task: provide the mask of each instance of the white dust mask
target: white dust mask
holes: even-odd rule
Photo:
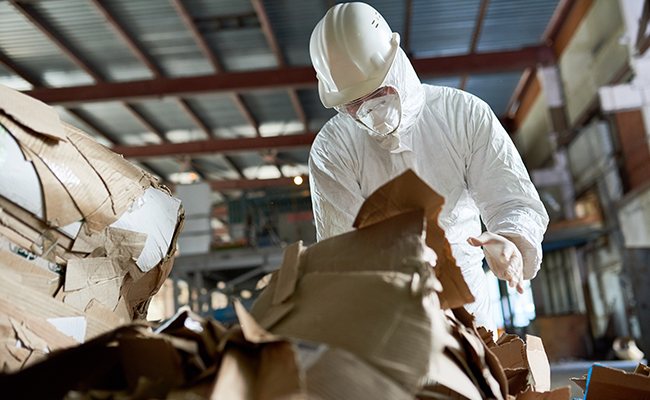
[[[393,93],[365,101],[359,108],[356,114],[356,120],[376,134],[380,136],[385,136],[391,134],[398,128],[401,117],[401,112],[399,96],[395,93]]]

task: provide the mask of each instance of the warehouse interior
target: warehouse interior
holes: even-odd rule
[[[308,246],[316,241],[309,187],[309,147],[325,122],[336,113],[320,105],[316,76],[308,56],[311,30],[336,0],[1,0],[0,5],[0,83],[53,106],[64,121],[92,135],[96,140],[153,175],[183,202],[185,221],[171,275],[150,305],[150,320],[167,320],[182,306],[227,323],[236,321],[232,301],[237,298],[249,307],[259,294],[258,281],[280,267],[285,247],[301,239]],[[541,270],[522,296],[491,276],[493,310],[503,332],[541,336],[550,361],[638,359],[638,352],[620,346],[631,338],[642,352],[650,351],[650,160],[650,1],[636,0],[435,0],[369,0],[397,33],[422,82],[462,89],[486,100],[514,141],[551,218],[543,244],[544,256]]]

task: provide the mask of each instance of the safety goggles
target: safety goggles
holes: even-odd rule
[[[370,93],[362,97],[347,103],[334,107],[337,112],[351,116],[353,119],[360,120],[367,116],[372,111],[387,105],[387,103],[374,101],[370,101],[396,93],[392,87],[384,86],[386,87],[381,87]],[[371,104],[371,108],[367,106]]]
[[[393,87],[382,87],[363,97],[337,107],[336,110],[340,113],[348,115],[371,131],[371,135],[376,136],[385,136],[394,133],[399,126],[401,119],[401,106],[398,93]]]

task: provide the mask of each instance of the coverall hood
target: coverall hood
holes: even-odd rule
[[[379,143],[381,147],[387,150],[395,150],[400,147],[401,139],[409,130],[417,120],[421,112],[425,102],[425,93],[420,81],[410,61],[402,49],[398,48],[397,53],[385,78],[380,87],[388,86],[394,88],[399,96],[400,106],[400,122],[396,130],[392,134],[381,136],[376,134],[359,123],[360,126]],[[347,115],[346,118],[352,118]]]

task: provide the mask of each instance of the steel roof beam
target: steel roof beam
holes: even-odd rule
[[[261,0],[251,0],[252,3],[258,18],[260,22],[263,33],[277,61],[280,68],[285,68],[285,63],[284,58],[276,38],[274,34],[267,14],[263,4]]]
[[[97,124],[88,116],[86,110],[74,108],[66,109],[69,113],[73,115],[79,120],[89,126],[99,134],[114,145],[120,145],[120,140],[112,134],[111,134]]]
[[[411,28],[412,14],[412,0],[405,0],[405,19],[404,32],[402,46],[407,55],[411,55],[410,45],[411,37],[410,32]]]
[[[217,57],[201,34],[193,19],[187,10],[182,0],[170,0],[186,27],[190,32],[195,41],[204,55],[210,62],[217,73],[223,73],[224,71],[223,67]]]
[[[195,20],[189,13],[182,0],[170,0],[185,25],[191,33],[195,41],[204,55],[210,62],[217,74],[223,73],[224,69],[215,53],[201,34],[195,22]],[[206,134],[211,139],[213,138],[212,131],[208,126],[189,105],[185,99],[178,97],[177,101],[181,107],[190,117]],[[241,168],[238,167],[232,158],[224,156],[226,162],[240,177],[245,178]],[[233,98],[238,95],[236,93],[232,93]]]
[[[14,0],[9,0],[9,3],[26,18],[30,21],[29,22],[49,39],[81,69],[91,76],[96,82],[103,82],[104,78],[96,69],[89,65],[77,51],[71,47],[63,37],[51,27],[36,13],[29,7]]]
[[[474,30],[472,36],[469,50],[469,54],[475,54],[478,42],[483,24],[484,18],[489,4],[489,0],[482,0],[477,17],[475,24]],[[460,85],[458,89],[465,90],[467,83],[468,78],[468,74],[463,74]]]
[[[213,191],[217,191],[219,192],[231,190],[252,190],[282,186],[296,186],[294,182],[295,177],[285,177],[270,179],[249,179],[227,180],[205,180],[210,186]],[[305,175],[301,175],[303,182],[300,186],[309,187],[309,177]],[[174,184],[167,184],[170,190],[174,191]]]
[[[282,178],[270,179],[253,179],[225,180],[219,181],[213,180],[209,181],[212,190],[216,191],[233,190],[242,190],[259,189],[268,187],[287,186],[295,186],[294,177],[280,177]],[[308,186],[309,178],[303,175],[303,185]]]
[[[260,22],[262,30],[271,49],[274,54],[279,67],[280,68],[286,68],[286,63],[278,42],[273,30],[262,0],[252,0],[253,5],[257,16]],[[308,132],[308,123],[306,115],[295,88],[290,88],[287,90],[296,114],[303,125],[304,132]]]
[[[142,63],[146,65],[156,78],[160,78],[164,75],[162,71],[155,61],[151,58],[131,34],[127,32],[121,24],[117,20],[115,16],[109,8],[106,5],[104,0],[88,0],[92,5],[102,16],[106,21],[124,42],[131,51]]]
[[[307,132],[309,129],[309,125],[307,117],[303,107],[300,101],[297,91],[294,89],[290,89],[288,92],[295,111],[297,115],[303,126],[303,132]]]
[[[151,173],[160,177],[163,182],[169,182],[169,180],[166,174],[164,173],[158,168],[147,162],[142,162],[139,164]]]
[[[206,135],[208,139],[212,139],[213,137],[211,129],[208,126],[191,107],[187,101],[181,98],[176,98],[176,100],[179,105],[191,118],[194,122]],[[241,170],[235,163],[233,159],[227,156],[223,156],[226,162],[233,170],[235,170],[240,177],[244,178],[243,172]]]
[[[168,143],[170,141],[166,137],[164,132],[153,125],[151,121],[150,121],[139,111],[132,105],[124,102],[122,104],[125,109],[137,120],[149,131],[157,135],[164,143]]]
[[[135,100],[179,96],[190,97],[195,94],[219,93],[237,91],[252,91],[261,89],[312,88],[317,84],[315,70],[310,66],[248,72],[226,73],[206,76],[179,78],[164,78],[140,81],[113,83],[100,83],[95,85],[60,88],[34,89],[24,93],[50,104],[75,105],[91,102]],[[555,59],[552,48],[543,45],[523,48],[518,50],[412,60],[412,64],[421,79],[439,76],[458,76],[464,73],[473,74],[483,74],[522,71],[529,67],[535,67],[538,63],[549,64]]]
[[[8,57],[4,53],[0,52],[0,64],[2,64],[7,68],[16,74],[36,88],[44,86],[40,78],[38,78],[19,66]]]
[[[116,146],[111,149],[116,153],[121,154],[125,157],[136,160],[160,157],[165,157],[183,155],[214,154],[214,153],[231,154],[242,152],[259,151],[271,148],[283,149],[292,148],[303,148],[311,146],[312,143],[316,136],[316,133],[305,133],[307,134],[288,135],[269,137],[264,137],[229,139],[212,139],[204,141],[199,141],[180,143],[165,143],[156,145],[140,146],[135,147],[129,146]]]
[[[636,47],[640,56],[644,54],[646,50],[650,47],[650,34],[646,34],[646,33],[650,19],[650,0],[645,0],[643,9],[641,17],[639,21],[639,24],[636,41]]]

